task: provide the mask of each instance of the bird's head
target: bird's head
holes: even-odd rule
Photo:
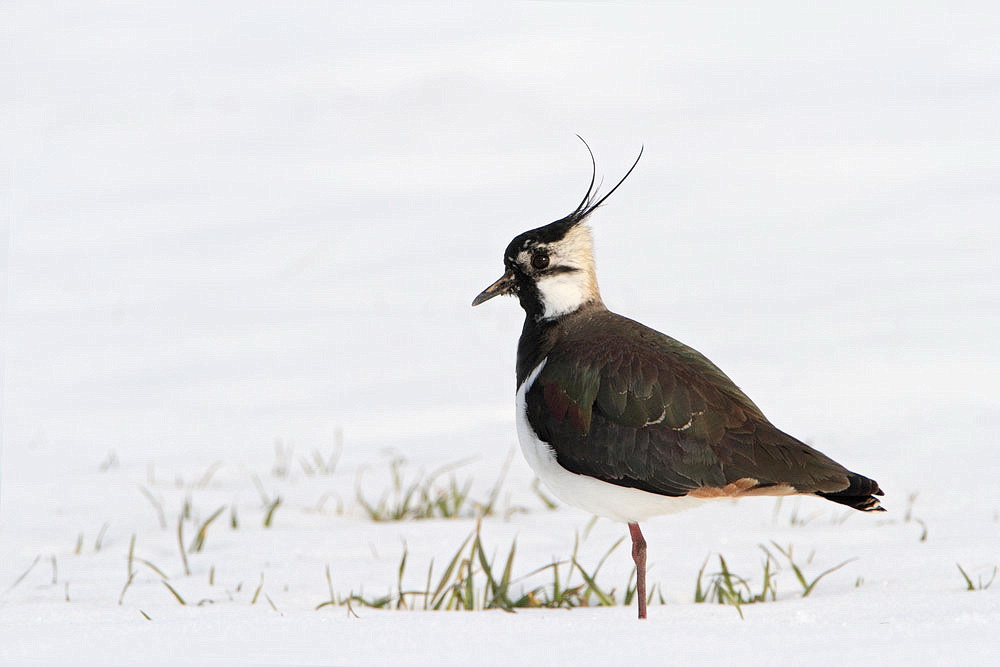
[[[604,202],[631,174],[642,155],[641,149],[635,162],[622,179],[606,194],[599,198],[595,189],[596,167],[592,154],[592,178],[586,194],[573,212],[561,219],[518,235],[509,244],[504,254],[505,272],[502,277],[480,293],[472,302],[473,307],[499,295],[516,295],[528,316],[536,320],[553,319],[572,312],[587,304],[602,304],[596,276],[591,232],[586,223],[588,216]]]

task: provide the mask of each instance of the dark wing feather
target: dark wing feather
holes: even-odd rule
[[[527,394],[528,419],[537,435],[554,449],[558,462],[566,469],[619,485],[670,496],[744,493],[780,486],[788,492],[815,493],[855,507],[854,498],[880,493],[876,483],[851,472],[828,457],[774,427],[726,375],[701,354],[675,340],[635,322],[603,310],[578,319],[567,326],[548,355],[546,364]]]

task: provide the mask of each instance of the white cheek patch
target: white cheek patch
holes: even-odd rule
[[[576,310],[592,297],[585,272],[581,271],[574,271],[570,272],[563,272],[543,277],[537,283],[544,307],[543,318],[549,318],[558,317]]]

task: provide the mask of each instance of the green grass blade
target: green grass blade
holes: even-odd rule
[[[965,571],[960,564],[956,563],[956,567],[957,567],[966,583],[966,590],[970,591],[974,591],[975,587],[973,581]]]

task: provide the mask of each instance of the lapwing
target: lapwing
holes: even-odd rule
[[[643,151],[623,178],[601,198],[595,186],[596,164],[591,151],[592,180],[580,204],[566,217],[516,236],[504,251],[504,275],[473,299],[473,307],[499,295],[515,295],[526,313],[516,360],[516,422],[521,451],[535,473],[559,500],[594,514],[628,524],[635,566],[639,619],[646,618],[645,564],[647,547],[638,523],[654,516],[673,513],[715,499],[757,496],[813,495],[863,511],[884,511],[876,497],[884,494],[876,481],[851,471],[810,446],[776,428],[727,375],[701,353],[668,336],[607,309],[598,288],[588,217],[629,178]]]

